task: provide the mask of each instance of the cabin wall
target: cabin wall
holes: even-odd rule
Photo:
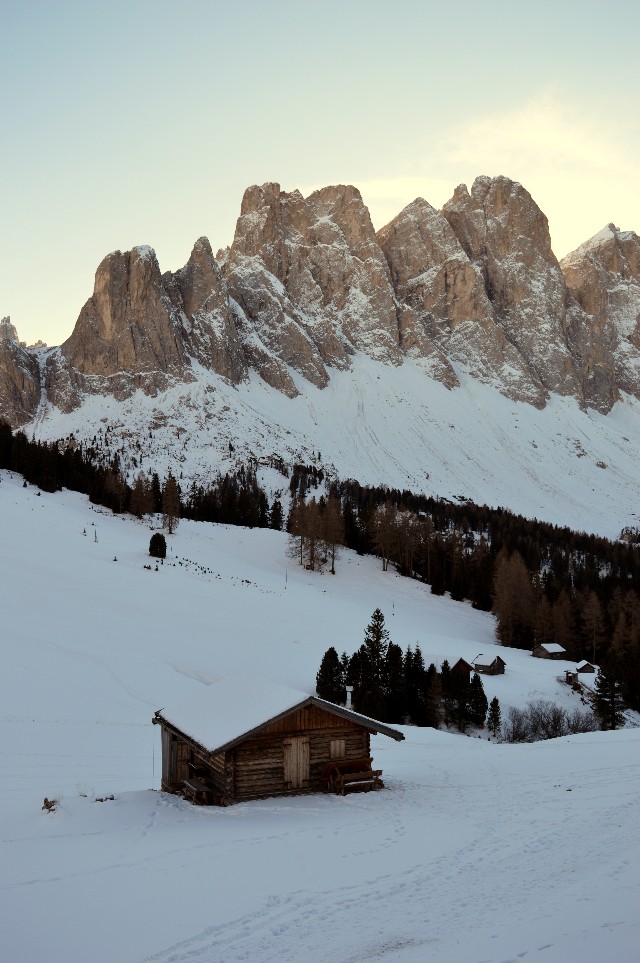
[[[344,741],[344,759],[368,758],[370,751],[369,731],[332,716],[332,723],[329,727],[312,729],[293,729],[282,726],[283,719],[270,728],[279,728],[280,732],[267,732],[246,741],[227,754],[233,757],[234,768],[233,783],[233,801],[272,796],[322,791],[326,789],[325,769],[331,761],[331,745]],[[308,775],[299,785],[292,784],[291,778],[285,782],[285,775],[291,777],[292,742],[297,740],[300,752],[294,747],[293,759],[302,759],[302,766],[308,751]],[[308,750],[303,743],[308,739]]]
[[[333,758],[357,760],[370,757],[370,733],[366,728],[315,706],[308,706],[262,728],[257,734],[225,752],[212,756],[201,746],[167,725],[162,724],[162,790],[172,792],[182,792],[184,781],[196,774],[213,784],[227,804],[243,800],[327,790],[326,770]]]
[[[192,749],[191,744],[180,738],[164,726],[161,731],[162,751],[162,773],[161,788],[165,791],[175,791],[181,789],[183,781],[189,777],[189,766],[192,756]]]

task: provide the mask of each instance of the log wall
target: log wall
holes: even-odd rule
[[[239,800],[326,790],[325,769],[331,761],[330,741],[345,740],[345,758],[358,759],[369,756],[370,750],[369,731],[338,718],[339,724],[324,728],[302,730],[282,727],[282,732],[265,733],[245,741],[227,754],[234,757],[235,772],[233,782],[235,801]],[[309,738],[309,776],[305,786],[291,789],[285,781],[284,760],[284,740],[303,736]]]

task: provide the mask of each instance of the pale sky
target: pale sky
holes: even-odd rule
[[[356,184],[378,230],[418,195],[440,208],[462,181],[470,186],[477,175],[503,174],[521,182],[548,216],[554,250],[560,258],[609,223],[640,232],[640,4],[635,1],[565,0],[454,2],[355,0],[180,0],[0,0],[0,168],[0,317],[10,315],[22,339],[58,344],[70,336],[82,305],[92,293],[95,270],[106,253],[144,243],[155,247],[162,271],[181,268],[198,236],[207,235],[215,250],[231,243],[245,187],[270,181],[305,193],[325,184]]]

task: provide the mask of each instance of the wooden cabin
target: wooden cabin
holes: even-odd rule
[[[547,643],[545,644],[540,644],[535,646],[532,652],[532,656],[539,658],[566,660],[568,658],[568,654],[564,648],[558,643]]]
[[[450,672],[458,677],[464,678],[468,682],[470,681],[470,677],[474,667],[462,658],[459,658],[457,662],[451,667]]]
[[[162,790],[182,794],[196,802],[223,805],[258,798],[355,789],[376,789],[382,787],[381,770],[373,770],[370,746],[371,733],[380,733],[396,740],[405,739],[402,733],[370,718],[305,693],[278,685],[244,680],[216,683],[201,690],[186,705],[158,710],[151,722],[161,726],[162,752]]]
[[[479,656],[477,660],[474,663],[474,668],[477,673],[481,674],[496,675],[505,673],[506,663],[500,656],[496,656],[491,662],[485,657]]]
[[[576,673],[595,673],[596,670],[593,664],[583,659],[576,667]]]

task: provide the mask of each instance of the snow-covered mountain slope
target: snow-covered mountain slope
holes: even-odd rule
[[[7,317],[0,327],[0,416],[37,438],[51,440],[72,436],[117,454],[130,479],[142,467],[148,473],[172,468],[184,487],[248,460],[316,463],[335,475],[452,498],[467,498],[610,536],[637,522],[640,388],[640,237],[611,225],[559,263],[552,250],[546,217],[523,186],[503,176],[477,178],[470,191],[462,184],[439,213],[419,197],[377,234],[357,189],[343,185],[323,188],[306,198],[272,183],[246,190],[232,245],[215,256],[207,239],[199,238],[182,270],[164,273],[148,244],[107,255],[98,267],[93,288],[69,338],[58,348],[26,348]]]
[[[87,395],[80,408],[66,414],[46,404],[26,429],[27,435],[50,440],[72,436],[79,441],[104,443],[108,427],[108,455],[117,454],[130,479],[141,469],[162,475],[171,468],[185,491],[193,478],[206,483],[219,470],[226,471],[253,458],[266,465],[274,453],[285,461],[322,464],[330,475],[450,498],[468,499],[615,538],[624,526],[637,524],[639,508],[640,402],[629,396],[608,414],[582,410],[574,399],[553,396],[543,410],[510,399],[458,369],[459,385],[454,391],[425,376],[419,363],[407,361],[399,368],[358,356],[350,372],[335,371],[322,391],[296,375],[297,397],[291,399],[253,375],[248,382],[234,386],[201,367],[193,384],[176,383],[158,398],[139,391],[125,401]],[[272,475],[267,482],[272,491],[287,487],[287,478]]]
[[[501,653],[508,665],[505,676],[486,678],[485,690],[505,707],[547,697],[571,708],[579,698],[556,678],[565,666],[494,645],[492,616],[432,595],[424,586],[381,571],[376,561],[344,552],[335,577],[303,571],[287,558],[284,534],[183,522],[169,542],[169,558],[156,571],[147,554],[149,526],[92,507],[85,498],[71,493],[40,494],[6,471],[0,474],[2,622],[0,690],[0,807],[2,822],[0,865],[2,958],[15,963],[84,961],[103,963],[258,960],[285,963],[382,959],[410,963],[472,963],[528,957],[554,963],[634,960],[637,944],[640,760],[640,729],[595,733],[527,746],[498,745],[481,739],[407,727],[403,744],[376,737],[373,750],[388,789],[344,798],[323,795],[241,804],[225,810],[198,808],[156,791],[160,776],[159,732],[150,722],[155,709],[192,695],[217,678],[244,673],[312,691],[320,657],[329,644],[352,652],[360,643],[374,607],[382,608],[393,640],[402,646],[420,644],[427,661]],[[43,797],[58,799],[55,813],[41,811]]]

